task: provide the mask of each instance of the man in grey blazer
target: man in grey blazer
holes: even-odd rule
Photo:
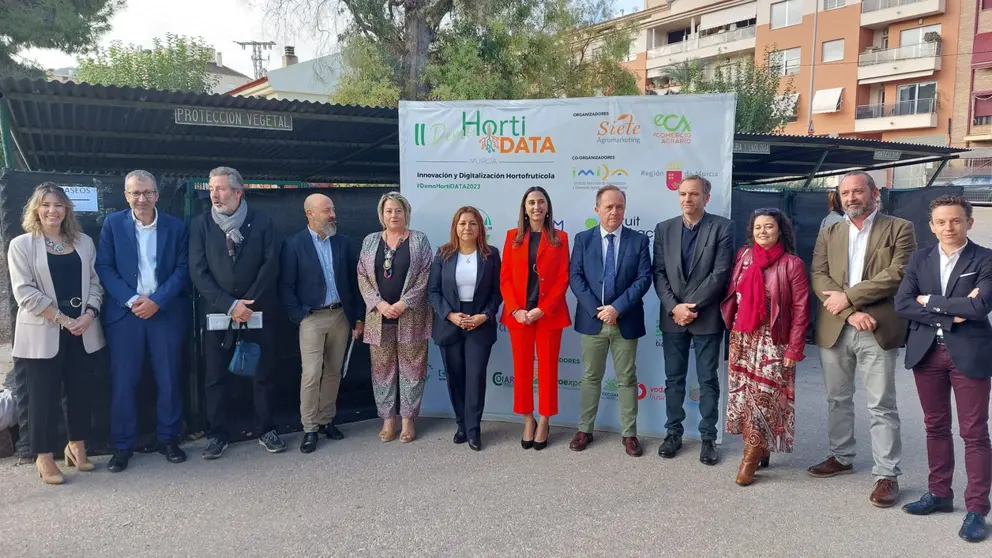
[[[683,423],[686,416],[684,405],[690,346],[694,348],[699,389],[700,431],[702,442],[700,462],[714,466],[719,460],[715,447],[719,414],[720,384],[717,371],[724,330],[719,304],[726,291],[733,262],[731,220],[704,212],[712,189],[711,183],[703,177],[693,175],[682,179],[678,189],[682,215],[658,224],[655,230],[653,271],[655,288],[661,302],[660,330],[662,334],[666,379],[665,393],[667,417],[667,435],[658,452],[661,457],[673,458],[682,447]]]

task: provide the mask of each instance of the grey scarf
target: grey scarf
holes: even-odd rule
[[[233,257],[236,251],[236,247],[240,245],[244,238],[239,229],[243,224],[246,218],[247,212],[247,200],[242,200],[240,206],[233,214],[229,216],[219,213],[215,207],[211,206],[211,215],[213,220],[223,231],[230,242],[228,244],[229,255]]]

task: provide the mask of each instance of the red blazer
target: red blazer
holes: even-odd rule
[[[535,323],[538,327],[550,329],[564,329],[572,324],[566,300],[566,292],[568,287],[569,253],[567,232],[555,230],[560,246],[556,248],[549,243],[547,235],[543,234],[539,245],[536,264],[539,280],[539,297],[537,306],[546,314]],[[504,302],[500,321],[509,329],[519,329],[523,327],[511,314],[514,310],[524,309],[526,305],[528,274],[529,234],[525,235],[523,242],[519,247],[514,247],[513,243],[517,233],[517,228],[507,231],[502,257],[502,264],[500,276],[500,288]]]
[[[809,282],[804,263],[800,257],[790,254],[785,254],[764,272],[766,291],[770,296],[770,314],[772,340],[775,345],[787,345],[784,356],[798,362],[804,359],[804,352],[807,328],[809,324]],[[743,269],[743,263],[751,261],[750,249],[745,246],[738,250],[728,292],[721,305],[721,312],[728,330],[732,328],[737,309],[736,287]]]

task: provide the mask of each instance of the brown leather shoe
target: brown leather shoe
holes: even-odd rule
[[[853,465],[844,465],[837,461],[835,457],[831,456],[822,462],[809,468],[807,471],[809,475],[818,478],[827,478],[842,474],[853,473]]]
[[[623,444],[625,448],[627,455],[634,457],[639,457],[643,455],[643,451],[641,446],[636,436],[630,437],[623,437]]]
[[[593,440],[593,434],[579,431],[574,436],[569,445],[569,448],[574,451],[583,451]]]
[[[899,496],[900,491],[897,481],[883,478],[877,481],[869,499],[874,506],[882,508],[887,508],[893,506],[896,502]]]
[[[753,483],[755,474],[763,455],[764,451],[761,447],[748,445],[744,448],[743,458],[736,479],[736,483],[740,486],[747,486]]]

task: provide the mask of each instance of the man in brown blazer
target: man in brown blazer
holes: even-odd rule
[[[886,215],[879,211],[879,191],[870,175],[860,170],[844,175],[837,189],[846,215],[845,219],[820,230],[815,247],[812,266],[812,288],[824,305],[816,320],[815,335],[821,358],[828,401],[828,427],[831,457],[807,470],[811,476],[822,478],[851,472],[855,452],[853,395],[855,390],[855,371],[860,368],[871,418],[870,435],[875,465],[872,472],[876,480],[869,502],[879,507],[894,506],[899,494],[897,478],[900,473],[901,443],[894,374],[898,350],[907,337],[907,322],[896,314],[893,299],[903,277],[904,268],[916,247],[914,227],[909,221]]]

